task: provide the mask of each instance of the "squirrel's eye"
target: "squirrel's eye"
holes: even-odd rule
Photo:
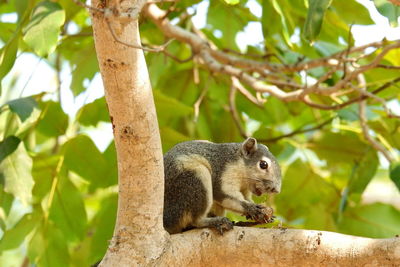
[[[267,169],[268,167],[268,163],[266,161],[262,160],[259,162],[259,165],[262,170],[263,169]]]

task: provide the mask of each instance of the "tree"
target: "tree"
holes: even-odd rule
[[[398,102],[397,83],[399,41],[382,41],[354,47],[348,24],[372,24],[365,9],[356,2],[309,1],[309,7],[304,6],[304,1],[262,1],[262,16],[254,16],[243,3],[211,1],[207,15],[208,25],[200,30],[194,27],[187,9],[192,3],[181,2],[144,5],[146,1],[93,1],[90,6],[65,0],[59,2],[13,1],[0,5],[4,13],[17,12],[18,20],[14,23],[2,23],[1,78],[5,77],[14,64],[17,53],[34,53],[53,66],[57,74],[57,101],[47,100],[44,94],[10,100],[2,106],[3,140],[0,147],[2,177],[1,200],[2,257],[25,243],[28,249],[23,264],[34,263],[40,266],[89,265],[101,259],[106,249],[107,239],[111,239],[103,265],[125,264],[180,265],[193,264],[270,265],[319,263],[395,265],[400,259],[400,241],[397,237],[400,213],[393,205],[380,203],[364,204],[361,196],[370,181],[383,175],[377,153],[390,162],[390,177],[399,189],[398,163],[399,135],[398,114],[389,109]],[[163,190],[161,146],[157,117],[164,150],[179,141],[196,138],[224,141],[240,140],[250,134],[267,143],[280,160],[285,172],[284,186],[281,194],[274,199],[256,199],[273,205],[284,226],[276,229],[237,228],[221,237],[206,228],[170,236],[162,228],[162,200]],[[106,102],[102,98],[83,106],[71,123],[61,107],[61,71],[68,63],[72,71],[71,89],[76,97],[85,90],[85,79],[92,79],[97,71],[96,53],[105,88]],[[115,142],[102,153],[83,132],[87,126],[108,120],[107,104]],[[245,54],[238,47],[234,37],[251,21],[262,21],[264,40],[262,45],[248,45]],[[117,222],[111,240],[116,204],[116,154],[118,159],[119,192]],[[92,13],[96,55],[86,14],[82,6]],[[397,17],[387,9],[388,2],[377,7],[394,22]],[[32,208],[23,215],[15,215],[19,202]],[[337,231],[342,233],[388,239],[370,239],[320,231]],[[139,39],[138,16],[143,7],[144,19],[139,23],[144,46]],[[286,229],[300,222],[301,226],[315,231]],[[3,91],[13,87],[13,80],[3,83]],[[143,51],[147,52],[150,80]],[[356,8],[360,13],[357,19],[352,14]],[[231,214],[232,220],[244,219]],[[154,110],[153,92],[158,114]],[[75,26],[77,33],[70,33]]]

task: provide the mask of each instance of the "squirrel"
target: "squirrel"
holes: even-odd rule
[[[271,212],[266,211],[266,207],[254,203],[251,198],[252,194],[260,196],[265,193],[279,193],[281,188],[281,171],[276,159],[265,145],[257,143],[256,139],[248,138],[242,143],[215,143],[199,140],[180,143],[176,145],[164,155],[164,165],[165,183],[163,219],[164,227],[170,234],[178,233],[187,229],[208,227],[214,228],[221,234],[233,228],[233,223],[225,216],[225,210],[229,210],[243,215],[258,222],[271,222]]]

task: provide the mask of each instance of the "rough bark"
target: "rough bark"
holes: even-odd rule
[[[121,41],[140,46],[140,40],[137,19],[122,20],[116,15],[105,18],[104,13],[96,12],[92,14],[97,55],[104,84],[106,98],[113,127],[118,160],[119,184],[119,196],[117,220],[113,238],[100,266],[132,266],[136,265],[179,266],[270,266],[274,265],[287,266],[348,266],[352,265],[389,266],[400,266],[400,238],[384,239],[372,239],[342,235],[335,233],[299,230],[263,229],[238,227],[222,236],[208,229],[195,230],[180,234],[169,236],[162,227],[163,189],[163,166],[160,139],[152,93],[147,68],[142,50],[122,45]],[[107,7],[101,6],[102,0],[93,0],[92,5],[99,8],[108,8],[117,6],[121,9],[135,6],[136,1],[109,1]],[[108,20],[120,42],[115,40],[110,31],[107,21]]]

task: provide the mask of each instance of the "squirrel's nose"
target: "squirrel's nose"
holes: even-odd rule
[[[271,189],[271,193],[280,193],[280,190],[274,187]]]

